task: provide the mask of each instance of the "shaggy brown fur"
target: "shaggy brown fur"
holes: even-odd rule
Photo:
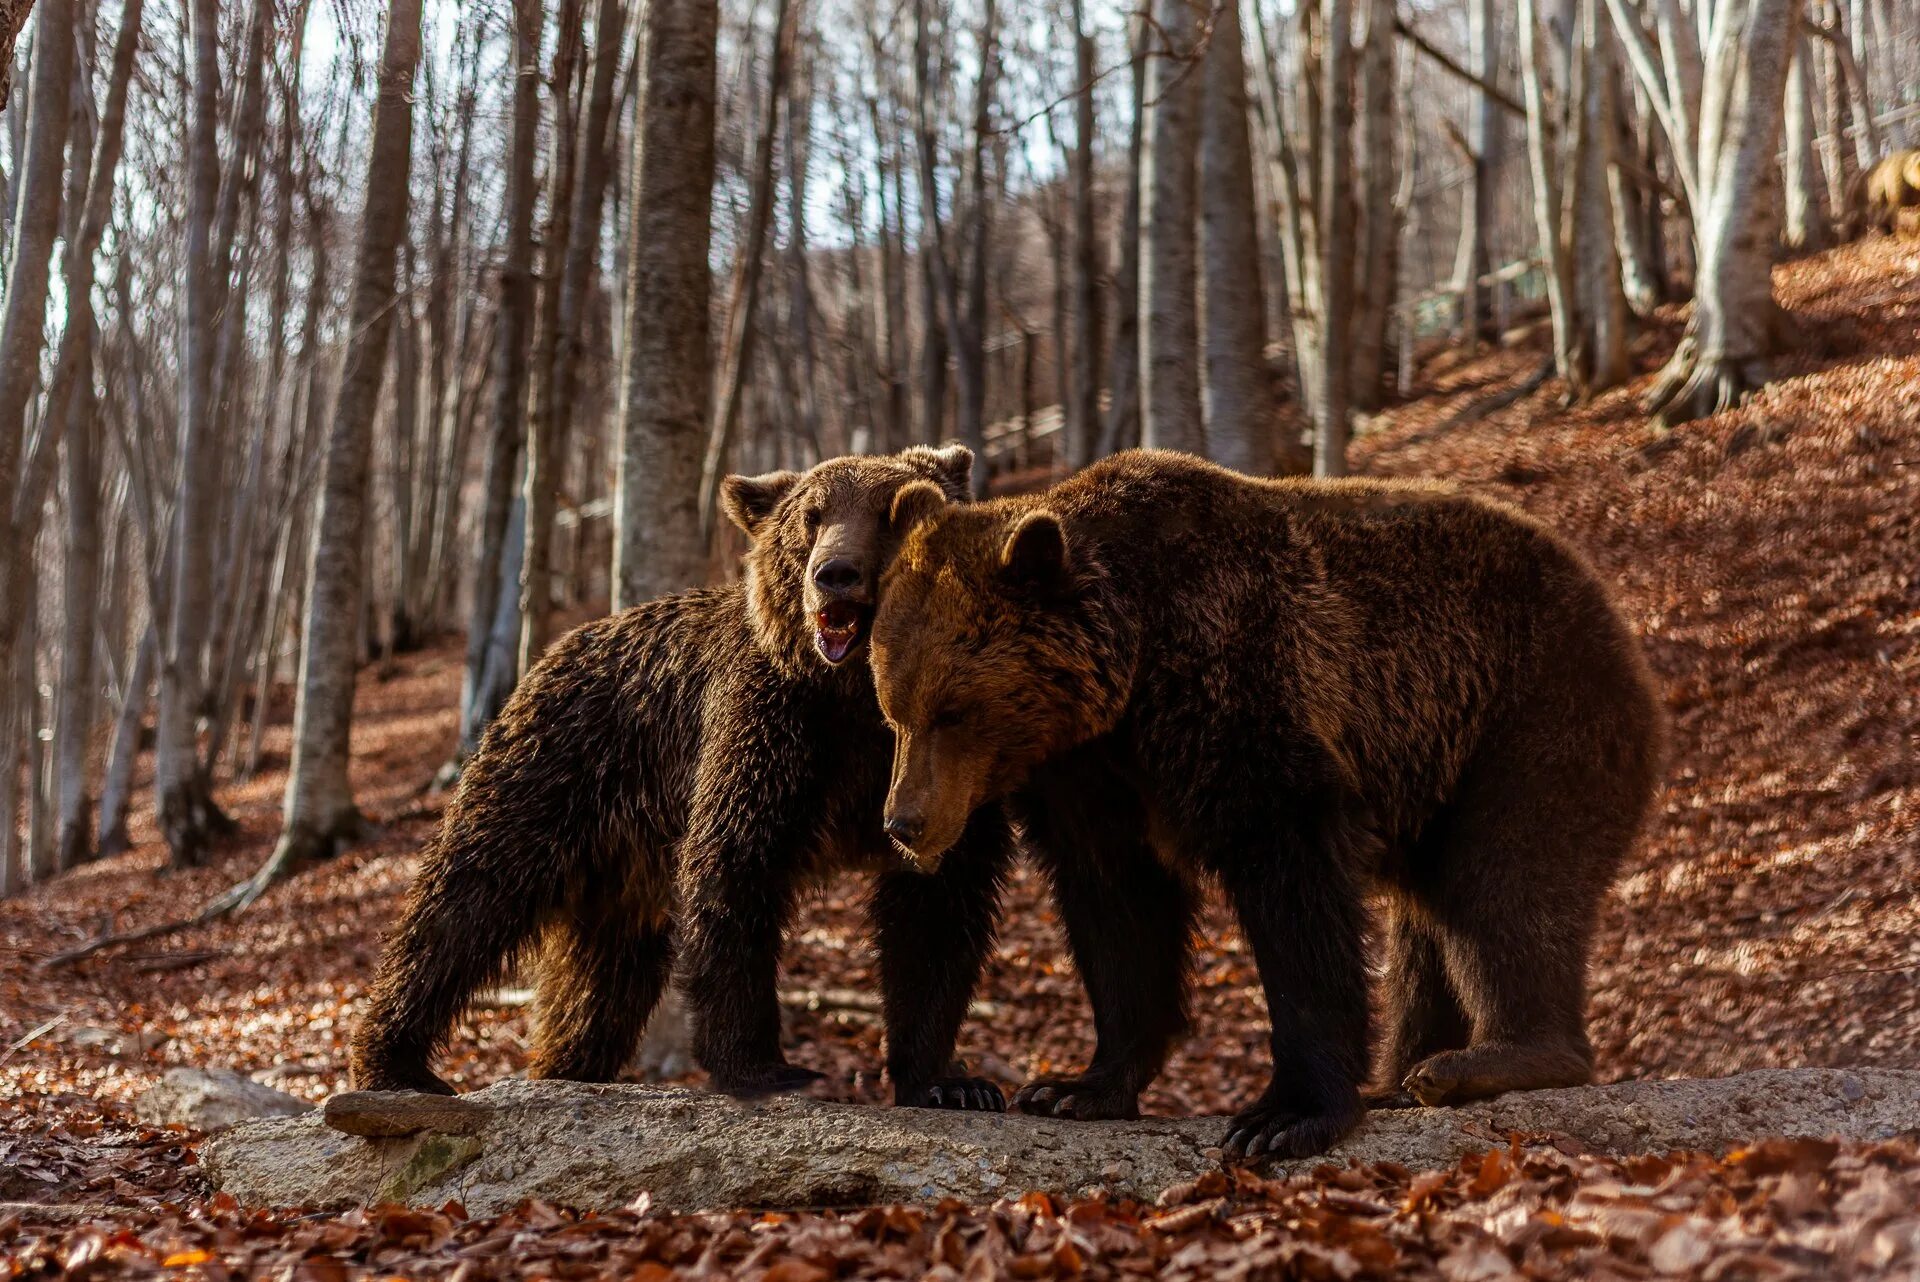
[[[1390,977],[1381,1076],[1429,1105],[1590,1079],[1592,1054],[1584,1028],[1585,965],[1597,906],[1638,831],[1659,777],[1661,716],[1638,647],[1588,565],[1548,532],[1514,512],[1434,487],[1378,482],[1254,481],[1181,454],[1137,451],[1107,459],[1042,495],[955,508],[929,486],[909,487],[896,501],[896,523],[911,529],[885,579],[871,660],[882,710],[898,735],[887,830],[926,866],[936,865],[979,806],[1004,796],[1051,872],[1096,1017],[1097,1051],[1083,1076],[1031,1083],[1015,1101],[1028,1110],[1084,1118],[1130,1116],[1181,1029],[1194,877],[1218,879],[1253,951],[1269,1003],[1274,1071],[1267,1091],[1232,1123],[1230,1153],[1303,1155],[1325,1150],[1359,1119],[1369,1043],[1365,897],[1385,890]]]
[[[895,493],[916,482],[954,499],[966,498],[971,453],[959,447],[826,463],[807,474],[728,479],[728,512],[753,536],[745,583],[672,595],[580,627],[558,641],[522,682],[486,735],[419,870],[409,905],[390,939],[351,1056],[359,1088],[445,1090],[428,1061],[471,996],[537,943],[537,1030],[531,1075],[610,1081],[626,1062],[667,978],[679,935],[682,980],[696,1024],[696,1051],[718,1088],[746,1092],[793,1088],[818,1075],[785,1062],[775,988],[778,951],[800,878],[824,867],[864,861],[879,869],[872,903],[896,1100],[956,1107],[1004,1107],[997,1087],[949,1073],[953,1043],[989,942],[1009,839],[1000,815],[985,812],[970,826],[961,855],[931,878],[905,868],[879,829],[889,743],[862,655],[879,573],[896,542],[887,520]]]
[[[1902,212],[1920,208],[1920,149],[1891,152],[1870,168],[1859,172],[1850,185],[1848,195],[1848,220],[1853,234],[1875,229],[1890,233],[1901,230]]]

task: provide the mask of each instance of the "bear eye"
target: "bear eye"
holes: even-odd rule
[[[964,720],[963,714],[957,709],[949,708],[935,715],[930,722],[930,728],[936,730],[957,728]]]
[[[823,516],[821,509],[817,507],[808,507],[804,513],[803,520],[808,531],[817,531],[822,522]]]

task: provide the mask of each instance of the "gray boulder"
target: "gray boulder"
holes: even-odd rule
[[[977,1203],[1036,1189],[1073,1195],[1098,1190],[1141,1200],[1216,1168],[1226,1119],[1215,1117],[1102,1123],[835,1104],[792,1096],[745,1103],[707,1092],[624,1085],[505,1081],[462,1098],[487,1110],[482,1125],[462,1109],[460,1131],[425,1129],[397,1138],[364,1138],[328,1128],[319,1114],[242,1124],[202,1150],[213,1184],[248,1205],[335,1208],[387,1200],[430,1206],[457,1199],[473,1214],[495,1214],[529,1197],[593,1211],[619,1208],[645,1193],[657,1207],[679,1210],[930,1202],[950,1196]],[[1628,1154],[1684,1149],[1721,1150],[1772,1135],[1877,1139],[1920,1128],[1920,1071],[1795,1069],[1759,1071],[1724,1079],[1651,1081],[1510,1095],[1464,1107],[1376,1113],[1329,1157],[1275,1166],[1300,1171],[1327,1161],[1394,1162],[1431,1170],[1505,1142],[1512,1131],[1565,1134],[1592,1151]]]
[[[257,1082],[233,1069],[219,1068],[176,1068],[168,1070],[157,1083],[134,1099],[135,1116],[151,1126],[178,1124],[213,1133],[249,1120],[292,1117],[314,1111],[314,1106],[308,1101]]]

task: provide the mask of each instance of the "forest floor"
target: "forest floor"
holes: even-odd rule
[[[1616,1161],[1532,1141],[1439,1175],[1354,1166],[1278,1183],[1243,1174],[1145,1206],[1029,1198],[993,1205],[788,1214],[579,1216],[537,1204],[493,1221],[389,1209],[319,1217],[246,1212],[207,1194],[194,1169],[197,1133],[140,1128],[124,1103],[169,1066],[227,1064],[314,1100],[346,1087],[344,1048],[379,945],[442,802],[422,789],[452,746],[460,656],[449,644],[364,674],[352,747],[360,803],[382,827],[375,840],[271,893],[246,916],[43,973],[36,963],[101,933],[174,918],[257,867],[275,837],[289,738],[283,697],[267,735],[267,770],[220,793],[241,826],[207,869],[163,875],[164,853],[142,812],[131,854],[81,869],[0,910],[0,1201],[106,1205],[99,1215],[0,1210],[0,1276],[194,1270],[214,1276],[287,1268],[293,1278],[380,1274],[666,1277],[679,1270],[797,1282],[839,1277],[1086,1276],[1817,1277],[1920,1274],[1920,1150],[1913,1136],[1883,1146],[1769,1143],[1723,1158],[1684,1154]],[[1565,410],[1554,382],[1472,422],[1455,416],[1538,367],[1540,339],[1476,356],[1444,351],[1423,362],[1414,398],[1373,420],[1354,448],[1360,472],[1444,478],[1523,507],[1587,549],[1645,642],[1673,718],[1673,762],[1648,840],[1608,901],[1595,955],[1591,1022],[1603,1078],[1705,1076],[1793,1064],[1920,1067],[1920,243],[1876,239],[1778,268],[1777,288],[1803,325],[1803,349],[1781,362],[1781,377],[1743,408],[1657,436],[1635,401],[1679,333],[1676,313],[1641,333],[1635,384]],[[1086,1004],[1038,879],[1020,875],[961,1054],[1004,1083],[1081,1063],[1092,1045]],[[1226,915],[1214,910],[1197,958],[1195,1031],[1144,1103],[1159,1113],[1229,1112],[1261,1085],[1265,1019],[1251,960]],[[858,880],[826,885],[802,912],[782,988],[872,991]],[[881,1029],[872,1010],[831,1000],[789,1012],[793,1058],[828,1073],[823,1095],[880,1103]],[[440,1072],[468,1089],[523,1067],[529,1030],[525,1009],[480,1009],[460,1027]]]

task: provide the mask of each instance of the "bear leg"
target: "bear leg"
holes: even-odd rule
[[[564,918],[549,928],[537,980],[537,1025],[528,1077],[600,1082],[614,1081],[630,1058],[670,975],[673,956],[671,936],[664,918],[649,920],[632,911],[610,911],[585,921]]]
[[[1233,1119],[1223,1146],[1228,1157],[1307,1157],[1326,1151],[1358,1123],[1364,1111],[1357,1085],[1366,1072],[1369,1020],[1365,942],[1366,924],[1359,884],[1326,838],[1302,834],[1297,839],[1253,844],[1223,868],[1227,894],[1255,956],[1269,1010],[1274,1073],[1263,1095]],[[1263,858],[1249,858],[1264,843]]]
[[[962,838],[931,875],[898,866],[879,875],[870,904],[878,954],[888,1043],[888,1072],[894,1086],[895,1105],[1004,1112],[1006,1099],[996,1082],[969,1075],[952,1063],[958,1033],[994,937],[1000,891],[1012,851],[1012,836],[997,806],[976,811]]]
[[[1511,1090],[1585,1084],[1592,1076],[1592,1052],[1584,1021],[1589,946],[1601,900],[1635,838],[1654,786],[1650,736],[1619,714],[1607,717],[1604,709],[1585,721],[1586,742],[1570,738],[1561,725],[1513,724],[1468,768],[1444,834],[1425,867],[1415,869],[1423,913],[1436,923],[1453,989],[1470,1019],[1471,1035],[1465,1047],[1444,1050],[1410,1067],[1404,1086],[1425,1104],[1454,1103]]]
[[[349,1055],[352,1083],[360,1090],[413,1090],[453,1095],[453,1089],[431,1072],[429,1062],[476,990],[498,981],[509,961],[531,940],[555,897],[535,889],[559,881],[558,877],[523,878],[511,893],[475,845],[440,846],[428,853],[403,916],[388,939],[372,989],[370,1006],[355,1030]],[[503,855],[520,847],[497,833],[489,843]]]
[[[1374,1085],[1362,1093],[1369,1108],[1407,1108],[1420,1102],[1403,1084],[1414,1065],[1444,1050],[1464,1048],[1470,1039],[1471,1027],[1447,976],[1443,946],[1432,923],[1424,920],[1415,906],[1399,895],[1390,898],[1383,937],[1385,1040],[1378,1056]]]
[[[1143,836],[1147,826],[1135,793],[1116,780],[1097,776],[1077,779],[1073,787],[1050,790],[1047,803],[1022,816],[1029,845],[1051,879],[1071,951],[1093,1011],[1097,1045],[1087,1070],[1079,1075],[1039,1077],[1017,1092],[1014,1104],[1024,1113],[1082,1120],[1131,1119],[1139,1116],[1138,1097],[1163,1068],[1173,1046],[1188,1028],[1187,989],[1195,895],[1187,881],[1170,870]]]

